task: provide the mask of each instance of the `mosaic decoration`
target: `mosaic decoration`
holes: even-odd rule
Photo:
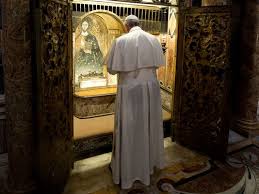
[[[114,39],[118,37],[124,32],[124,28],[121,20],[116,16],[112,13],[107,11],[94,11],[87,13],[73,12],[73,26],[74,30],[73,46],[74,80],[75,86],[77,91],[81,89],[86,89],[92,87],[103,87],[115,85],[117,84],[117,76],[113,76],[108,73],[106,65],[104,64],[105,58],[112,43]],[[83,83],[89,82],[83,86],[82,82]]]
[[[89,64],[83,56],[79,54],[84,52],[81,43],[83,34],[85,33],[83,29],[83,23],[85,23],[85,30],[90,34],[94,36],[96,41],[94,41],[98,47],[98,53],[101,52],[103,57],[105,56],[113,40],[119,36],[120,36],[123,31],[121,25],[125,15],[124,12],[124,8],[119,9],[105,10],[100,10],[106,8],[89,4],[81,5],[75,4],[73,15],[73,19],[74,41],[73,45],[74,49],[74,79],[75,91],[77,92],[82,90],[81,86],[83,81],[92,81],[94,82],[102,80],[102,87],[116,85],[117,81],[117,76],[113,76],[107,73],[106,67],[104,66],[101,74],[92,73],[88,74],[89,70],[86,66]],[[166,89],[167,92],[162,92],[163,104],[164,108],[170,111],[172,104],[172,93],[174,88],[176,56],[177,24],[177,8],[173,8],[167,9],[163,12],[164,16],[159,16],[158,13],[162,10],[155,9],[150,13],[151,9],[147,7],[147,10],[141,10],[145,13],[149,13],[150,20],[148,20],[139,15],[140,19],[140,24],[143,29],[157,36],[158,39],[165,42],[165,50],[166,66],[159,69],[158,72],[158,78],[162,87]],[[76,117],[84,118],[97,116],[114,113],[114,97],[108,96],[104,94],[103,98],[99,95],[94,98],[93,97],[89,98],[86,96],[82,97],[74,95],[74,113]],[[163,29],[167,29],[167,25],[171,27],[169,30],[164,32],[164,35],[160,34],[163,25]],[[170,15],[169,24],[167,20],[168,14]],[[157,21],[163,19],[159,17],[164,17],[163,21]],[[132,13],[135,8],[132,7]],[[135,10],[139,10],[137,6]],[[150,21],[152,17],[154,20]],[[85,70],[78,70],[81,68]],[[140,14],[138,11],[136,14]],[[82,66],[79,69],[78,66]]]
[[[98,40],[95,34],[101,34],[103,35],[109,33],[105,25],[102,20],[98,17],[94,17],[86,16],[80,22],[76,31],[75,36],[74,70],[75,72],[75,83],[79,82],[81,79],[85,79],[95,77],[103,77],[103,66],[104,54],[101,50],[100,41],[106,42],[105,38],[99,35]]]

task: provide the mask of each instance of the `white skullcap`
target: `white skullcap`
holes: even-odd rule
[[[126,17],[125,20],[126,21],[130,21],[128,20],[139,22],[139,18],[136,16],[134,15],[130,15]]]

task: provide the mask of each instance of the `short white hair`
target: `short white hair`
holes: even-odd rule
[[[131,23],[137,24],[135,23],[139,24],[139,18],[137,16],[133,15],[130,15],[125,18],[125,23],[128,24],[133,24]]]

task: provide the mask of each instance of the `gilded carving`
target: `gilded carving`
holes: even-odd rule
[[[48,125],[43,128],[49,131],[50,134],[59,132],[58,134],[63,136],[65,134],[67,138],[70,136],[70,132],[68,124],[66,120],[69,120],[69,110],[67,110],[69,105],[68,98],[69,86],[68,82],[69,78],[69,61],[68,54],[69,56],[68,39],[68,20],[67,5],[63,5],[52,1],[47,1],[42,4],[42,48],[41,52],[42,56],[42,62],[41,85],[43,97],[43,110],[45,114],[43,118],[47,122],[43,122],[43,124]],[[60,119],[54,123],[61,128],[57,131],[53,131],[52,128],[53,123],[50,123],[51,119],[56,119],[58,113]],[[55,109],[56,114],[53,114],[49,109]],[[62,104],[57,104],[60,102],[61,100]]]
[[[229,63],[229,52],[228,54],[230,39],[230,14],[226,13],[211,13],[201,14],[196,13],[194,14],[186,14],[185,20],[184,37],[184,54],[183,63],[181,69],[181,86],[178,98],[178,111],[180,111],[180,116],[177,115],[177,129],[175,132],[176,140],[195,148],[208,151],[208,146],[213,146],[218,145],[214,148],[222,151],[211,154],[219,156],[225,152],[221,149],[226,145],[228,132],[226,120],[226,111],[223,110],[226,105],[226,98]]]
[[[71,35],[72,33],[71,19],[71,15],[68,1],[42,0],[40,4],[41,14],[41,28],[38,29],[41,37],[39,41],[40,46],[38,52],[39,57],[37,62],[38,74],[37,73],[38,81],[37,85],[38,93],[38,97],[37,101],[38,109],[38,124],[39,129],[38,138],[40,139],[38,152],[40,156],[39,171],[43,192],[48,193],[59,193],[63,188],[65,182],[69,174],[72,162],[72,105],[72,94],[71,61],[72,53],[70,41],[72,41]]]
[[[25,0],[23,1],[1,1],[4,3],[3,8],[3,44],[4,50],[3,61],[5,73],[4,76],[5,81],[6,125],[8,140],[8,149],[9,167],[8,174],[9,178],[8,187],[4,193],[14,193],[18,192],[23,193],[28,193],[35,189],[33,177],[33,165],[34,141],[32,122],[32,74],[31,49],[32,45],[31,36],[32,38],[30,20],[30,0]]]
[[[226,69],[229,65],[229,61],[228,48],[230,39],[230,35],[226,33],[230,32],[230,28],[229,24],[230,16],[228,15],[224,15],[212,16],[213,15],[194,16],[190,15],[186,17],[186,22],[185,45],[185,65],[188,66],[194,64],[198,64],[217,68],[221,68]]]

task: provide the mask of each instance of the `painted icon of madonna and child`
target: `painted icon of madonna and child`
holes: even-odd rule
[[[103,62],[104,58],[99,45],[98,41],[94,35],[89,31],[89,26],[91,22],[90,18],[85,17],[81,22],[80,26],[79,26],[81,33],[76,37],[77,47],[75,54],[74,60],[75,74],[75,80],[77,84],[81,80],[79,79],[84,79],[99,78],[104,76],[103,73]]]

